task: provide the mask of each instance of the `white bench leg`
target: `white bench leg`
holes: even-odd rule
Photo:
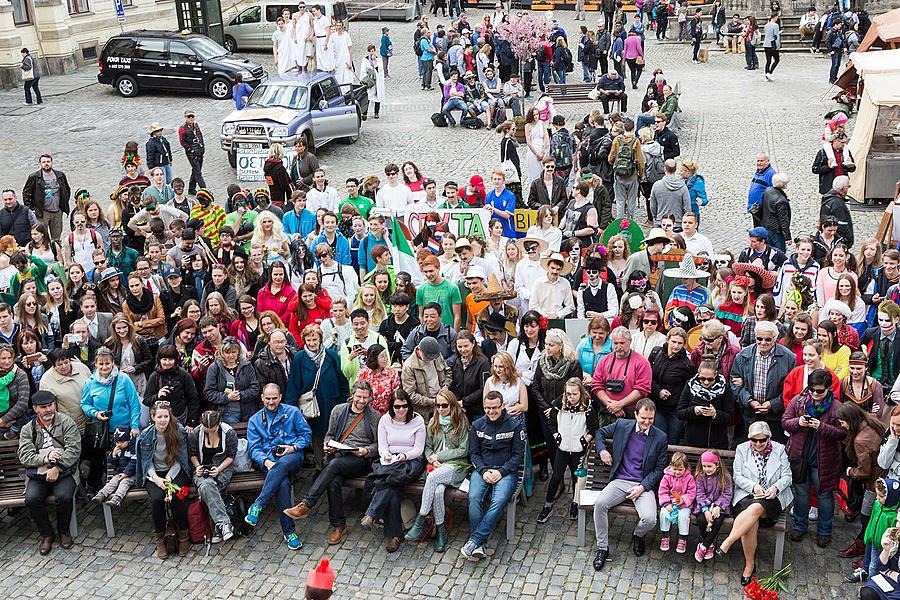
[[[512,541],[515,535],[516,504],[516,500],[514,497],[507,505],[506,518],[506,537],[507,541]]]
[[[781,531],[776,534],[776,543],[774,557],[774,570],[779,571],[783,565],[783,557],[786,531]]]
[[[578,515],[578,543],[579,547],[583,547],[585,543],[586,531],[586,511],[579,506]]]
[[[110,506],[104,503],[102,505],[107,536],[111,538],[115,537],[115,532],[113,519],[112,514],[112,510]]]

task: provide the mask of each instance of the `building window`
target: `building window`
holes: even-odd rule
[[[68,10],[69,14],[82,14],[90,12],[88,0],[67,0]]]
[[[134,0],[122,0],[122,5],[125,7],[133,7],[134,5]]]
[[[14,25],[23,25],[31,23],[29,7],[26,0],[11,0],[13,8]]]

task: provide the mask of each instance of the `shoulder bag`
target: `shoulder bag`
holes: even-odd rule
[[[515,165],[508,156],[509,152],[508,152],[510,143],[503,141],[504,156],[500,166],[500,169],[504,172],[507,183],[519,183],[518,171],[516,170]]]
[[[321,413],[316,394],[319,383],[321,372],[325,362],[328,358],[327,354],[323,354],[322,361],[317,370],[313,385],[310,391],[304,393],[299,397],[298,405],[304,417],[310,419],[319,417]]]
[[[110,440],[109,423],[108,419],[104,421],[94,419],[86,424],[85,431],[83,437],[83,449],[86,454],[90,456],[102,455],[109,451],[110,445]],[[108,407],[106,413],[111,416],[117,383],[117,374],[112,381]]]

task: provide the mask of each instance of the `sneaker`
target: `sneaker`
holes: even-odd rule
[[[537,523],[545,523],[549,518],[552,512],[552,506],[544,506],[539,514],[537,518]]]
[[[245,517],[245,522],[253,527],[256,527],[258,520],[260,514],[262,510],[262,506],[254,502],[248,510],[248,513]]]
[[[472,552],[473,556],[479,559],[485,558],[486,554],[484,549],[483,546],[477,546]]]
[[[844,578],[848,583],[861,583],[866,581],[868,577],[866,570],[862,568],[857,568]]]
[[[817,521],[818,519],[818,511],[817,507],[811,507],[809,511],[808,521]]]
[[[660,545],[659,547],[661,551],[665,552],[669,551],[670,547],[670,538],[666,536],[661,539]]]
[[[676,553],[683,554],[686,552],[687,542],[688,541],[684,538],[679,538],[676,548]]]
[[[214,532],[210,540],[211,544],[218,544],[222,542],[222,535],[221,535],[219,527],[218,526],[214,528]]]
[[[228,541],[234,537],[233,527],[231,523],[225,523],[221,525],[221,533],[222,541]]]
[[[705,550],[704,560],[708,561],[713,559],[714,555],[714,548],[711,546]]]
[[[121,504],[122,498],[114,496],[103,502],[107,505],[114,508],[118,508]]]
[[[290,533],[286,535],[285,534],[284,538],[290,550],[294,551],[298,550],[302,547],[302,543],[296,533]]]
[[[569,515],[570,520],[576,520],[578,517],[578,504],[574,502],[572,502],[570,506]]]
[[[698,543],[694,555],[695,560],[699,563],[703,562],[705,555],[707,550],[702,544]]]
[[[91,502],[98,504],[105,501],[105,500],[102,494],[98,492],[98,493],[91,498]]]
[[[767,81],[771,81],[771,75],[767,73],[764,76]]]
[[[360,525],[364,530],[369,531],[373,530],[374,524],[374,520],[368,515],[364,515],[360,521]]]
[[[460,554],[467,559],[472,560],[478,560],[474,555],[474,551],[476,547],[475,543],[471,541],[467,541],[461,549]]]

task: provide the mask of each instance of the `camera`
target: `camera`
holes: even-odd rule
[[[201,472],[201,477],[210,477],[211,471],[212,470],[208,467],[204,467]]]

